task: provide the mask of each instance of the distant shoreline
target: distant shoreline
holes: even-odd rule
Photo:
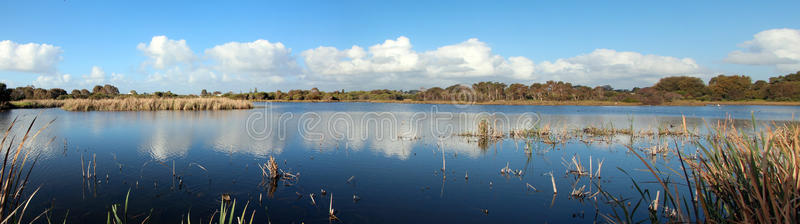
[[[609,101],[535,101],[531,100],[519,101],[493,101],[469,103],[458,101],[423,101],[405,100],[401,101],[383,100],[345,100],[335,101],[313,100],[302,100],[298,101],[282,100],[252,100],[252,102],[270,102],[293,103],[384,103],[407,104],[454,104],[493,105],[520,105],[543,106],[647,106],[647,104]],[[696,106],[719,105],[742,105],[765,106],[800,106],[800,102],[792,101],[772,101],[750,100],[748,101],[680,101],[668,102],[658,105],[652,106]]]
[[[343,100],[339,101],[307,100],[292,101],[288,100],[251,100],[245,102],[269,102],[292,103],[383,103],[406,104],[441,104],[484,105],[511,105],[534,106],[647,106],[646,104],[638,103],[603,101],[535,101],[531,100],[517,101],[493,101],[469,103],[457,101],[423,101],[405,100],[401,101],[381,100]],[[245,105],[217,108],[197,108],[189,109],[166,107],[159,108],[139,107],[133,106],[128,98],[120,99],[82,100],[31,100],[15,101],[9,102],[11,106],[5,109],[59,108],[63,108],[68,101],[81,101],[81,104],[86,104],[92,102],[104,102],[104,104],[127,101],[125,106],[114,109],[100,108],[92,108],[84,105],[80,108],[67,107],[65,110],[71,111],[142,111],[165,110],[215,110],[238,109],[247,109],[252,108]],[[744,101],[685,101],[679,101],[667,102],[663,104],[653,106],[697,106],[720,105],[741,105],[764,106],[800,106],[800,102],[790,101],[760,101],[756,100]],[[207,100],[216,99],[227,101],[239,101],[220,97],[213,98],[163,98],[154,100],[172,100],[185,101],[195,99],[203,99]]]

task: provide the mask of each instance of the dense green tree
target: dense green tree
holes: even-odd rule
[[[750,77],[742,75],[733,75],[729,76],[723,75],[718,75],[710,80],[708,86],[714,99],[735,100],[740,100],[745,99],[746,90],[750,89],[752,82]]]
[[[699,97],[704,95],[708,92],[707,88],[705,84],[701,79],[696,77],[682,76],[674,76],[672,77],[666,77],[659,80],[659,82],[654,85],[655,89],[660,91],[673,92],[680,94],[684,96],[694,98]]]
[[[4,104],[10,100],[10,92],[11,92],[7,87],[5,83],[0,83],[0,108],[2,108]]]
[[[47,91],[48,95],[47,99],[56,99],[61,96],[63,95],[67,95],[67,92],[63,89],[58,88],[54,88]]]
[[[526,95],[528,91],[528,86],[527,86],[523,84],[515,83],[510,85],[509,85],[506,91],[505,95],[511,99],[509,100],[522,100],[526,98]]]
[[[747,95],[745,97],[749,99],[766,99],[767,97],[768,91],[770,84],[763,80],[758,80],[748,89],[745,95]]]
[[[105,94],[105,92],[103,86],[97,85],[93,87],[92,94]]]
[[[770,84],[767,90],[767,95],[768,99],[774,100],[785,101],[791,100],[796,101],[800,100],[800,81],[785,81],[783,82],[779,82],[772,84]]]
[[[119,92],[118,88],[112,85],[107,84],[103,86],[103,92],[108,95],[118,95],[119,93]]]
[[[797,72],[793,74],[788,74],[784,76],[773,77],[769,79],[771,84],[773,84],[783,82],[796,82],[800,81],[800,71]]]

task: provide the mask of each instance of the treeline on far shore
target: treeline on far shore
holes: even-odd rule
[[[367,91],[350,91],[340,90],[325,92],[318,89],[265,92],[255,89],[245,93],[222,92],[218,91],[210,92],[204,89],[198,94],[178,95],[169,91],[138,94],[134,89],[126,94],[120,94],[118,88],[112,85],[96,86],[91,90],[86,89],[67,91],[59,88],[45,89],[28,86],[9,88],[0,82],[0,107],[8,107],[7,101],[55,99],[55,100],[74,99],[105,99],[135,97],[140,98],[173,98],[218,97],[245,100],[316,101],[402,101],[441,102],[445,101],[466,102],[502,102],[507,101],[536,103],[545,101],[574,102],[594,101],[599,102],[620,102],[635,104],[657,105],[681,100],[704,101],[746,101],[750,100],[771,101],[800,101],[800,71],[794,73],[753,82],[750,77],[742,75],[719,75],[710,79],[708,83],[696,77],[682,76],[665,77],[650,87],[627,89],[615,89],[608,85],[592,87],[572,84],[568,82],[550,81],[528,85],[518,83],[508,84],[497,82],[481,82],[470,85],[453,85],[445,88],[435,87],[425,89],[404,91],[383,89]]]
[[[497,82],[481,82],[470,85],[453,85],[445,88],[435,87],[417,90],[403,91],[385,89],[366,91],[347,91],[341,90],[325,92],[318,89],[266,92],[252,91],[245,93],[210,94],[237,99],[257,100],[306,101],[431,101],[436,102],[451,101],[491,102],[512,101],[516,102],[567,101],[585,102],[590,101],[621,102],[639,104],[657,105],[682,100],[705,101],[745,101],[749,100],[772,101],[800,101],[800,70],[799,72],[771,78],[767,81],[761,80],[753,82],[750,77],[742,75],[721,75],[711,78],[707,85],[702,79],[696,77],[682,76],[665,77],[652,86],[643,88],[623,89],[615,89],[608,85],[592,87],[577,85],[560,81],[550,81],[528,85],[518,83],[508,84]],[[209,95],[204,89],[200,95]]]

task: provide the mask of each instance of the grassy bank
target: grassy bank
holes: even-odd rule
[[[146,111],[169,110],[221,110],[244,109],[250,109],[254,107],[251,102],[243,100],[236,100],[225,98],[139,98],[130,97],[126,98],[104,99],[76,99],[54,100],[27,100],[10,102],[12,108],[52,108],[59,107],[65,110],[72,111]]]

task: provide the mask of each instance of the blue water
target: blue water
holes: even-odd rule
[[[38,114],[36,128],[54,119],[54,123],[28,146],[40,158],[33,171],[28,192],[40,186],[27,214],[38,214],[48,208],[54,220],[60,220],[69,210],[68,220],[74,223],[104,223],[111,204],[123,202],[127,191],[131,190],[129,219],[140,221],[149,215],[152,223],[177,223],[190,213],[193,222],[206,221],[219,209],[221,194],[229,194],[237,203],[238,212],[248,202],[248,215],[254,211],[257,222],[290,223],[328,222],[328,206],[332,197],[336,214],[342,223],[385,223],[440,222],[456,223],[545,222],[553,223],[606,221],[601,216],[610,214],[612,207],[602,198],[570,199],[569,194],[573,187],[586,186],[586,191],[597,192],[597,185],[620,198],[639,199],[639,194],[633,188],[631,176],[645,187],[658,188],[640,160],[624,146],[631,140],[624,136],[591,144],[575,141],[554,146],[531,140],[530,150],[526,150],[526,139],[507,138],[482,144],[477,139],[459,135],[474,130],[479,119],[498,120],[503,133],[515,128],[546,127],[569,129],[594,126],[643,129],[681,129],[684,115],[689,129],[702,133],[707,125],[733,118],[736,127],[750,129],[754,115],[759,127],[793,121],[799,106],[715,106],[693,107],[633,106],[535,106],[342,103],[258,103],[253,110],[216,111],[105,112],[69,112],[58,109],[25,109],[0,112],[0,126],[5,127],[15,118],[20,117],[13,135],[21,137],[23,129]],[[265,183],[258,165],[266,163],[270,155],[276,158],[281,169],[300,174],[296,181],[278,183],[276,188]],[[568,174],[564,162],[570,162],[574,155],[588,169],[590,156],[594,171],[603,160],[600,179],[578,178]],[[675,154],[647,158],[659,167],[679,168]],[[96,179],[82,179],[81,156],[85,166],[96,156]],[[634,147],[639,148],[654,144],[675,143],[669,139],[634,139]],[[499,171],[507,165],[513,170],[522,170],[522,176],[504,176]],[[553,174],[559,193],[554,195],[549,173]],[[694,145],[680,142],[680,149],[694,151]],[[316,194],[314,206],[309,196]]]

